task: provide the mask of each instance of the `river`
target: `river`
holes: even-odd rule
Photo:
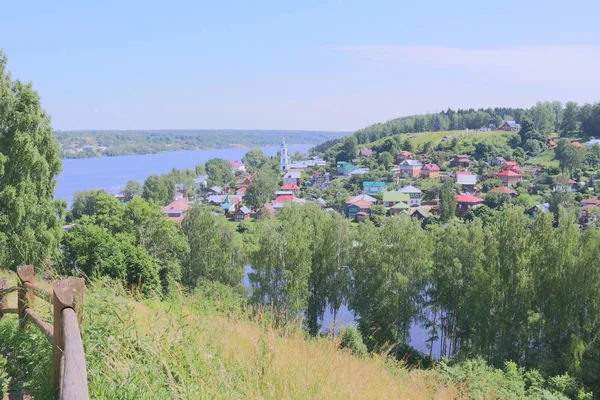
[[[179,169],[193,168],[199,163],[203,163],[212,158],[222,158],[230,161],[239,160],[246,154],[248,148],[231,148],[226,149],[169,152],[159,154],[63,160],[63,171],[57,178],[57,184],[55,190],[55,198],[67,200],[70,206],[75,192],[96,189],[103,189],[110,193],[118,193],[126,184],[130,180],[136,180],[142,183],[149,175],[167,173],[174,168]],[[426,345],[427,333],[426,329],[418,325],[413,325],[410,333],[412,346],[427,354],[428,350]],[[337,326],[354,323],[354,314],[343,306],[338,315]],[[291,155],[297,151],[303,153],[307,152],[311,145],[289,145],[288,149]],[[331,328],[333,320],[333,315],[327,311],[323,321],[323,328]],[[276,156],[279,146],[261,148],[267,156]],[[439,346],[435,346],[434,351],[434,356],[439,355]],[[244,284],[249,284],[246,278]]]

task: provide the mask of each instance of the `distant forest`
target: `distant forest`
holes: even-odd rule
[[[138,155],[183,150],[193,150],[238,147],[259,147],[280,144],[283,136],[289,144],[317,144],[330,140],[339,138],[351,132],[310,131],[288,130],[284,131],[276,130],[159,130],[137,131],[90,131],[58,131],[54,132],[61,146],[61,158],[85,158],[106,156]]]

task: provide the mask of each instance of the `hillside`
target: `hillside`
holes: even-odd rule
[[[507,371],[494,370],[481,362],[474,361],[460,367],[442,364],[430,370],[408,369],[400,364],[376,355],[359,357],[339,348],[340,338],[327,337],[308,339],[297,324],[278,329],[272,326],[267,315],[250,313],[232,292],[213,286],[194,296],[178,293],[166,301],[142,300],[106,280],[88,286],[85,299],[83,327],[91,399],[175,399],[179,398],[300,399],[392,399],[521,398],[542,393],[531,387],[527,389],[524,377],[513,365],[507,365]],[[0,362],[0,384],[7,375],[12,379],[11,388],[19,388],[39,399],[50,398],[50,381],[51,347],[35,328],[29,327],[21,334],[17,329],[16,316],[8,316],[0,320],[0,349],[9,362]],[[9,285],[16,283],[14,274],[0,270],[0,276],[9,276]],[[49,309],[38,305],[38,312],[47,317]],[[548,398],[562,399],[562,395],[556,394]]]
[[[141,154],[151,154],[170,151],[208,149],[238,147],[257,147],[279,145],[284,136],[289,144],[317,144],[349,134],[348,132],[310,131],[288,130],[160,130],[138,131],[90,131],[62,131],[54,132],[61,146],[61,158],[86,158],[104,156],[115,156]]]

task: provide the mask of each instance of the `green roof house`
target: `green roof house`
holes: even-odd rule
[[[407,193],[403,193],[396,191],[389,192],[383,192],[383,205],[388,208],[392,207],[400,203],[406,205],[406,208],[408,208],[408,204],[410,200],[410,195]]]

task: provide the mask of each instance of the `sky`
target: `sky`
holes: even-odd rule
[[[600,0],[557,1],[553,0],[357,1],[174,1],[34,1],[3,1],[0,28],[0,47],[8,56],[8,68],[14,78],[32,82],[52,120],[54,130],[181,129],[293,129],[349,131],[402,116],[448,109],[503,106],[527,107],[544,100],[600,102]]]

